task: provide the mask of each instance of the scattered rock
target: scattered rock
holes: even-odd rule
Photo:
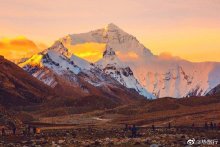
[[[63,144],[65,141],[66,140],[58,140],[58,144]]]
[[[151,144],[150,147],[159,147],[159,145],[157,144]]]

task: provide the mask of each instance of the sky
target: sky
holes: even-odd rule
[[[44,47],[49,46],[56,40],[68,34],[87,32],[96,29],[101,28],[110,23],[114,23],[125,31],[133,35],[156,55],[167,53],[195,62],[206,61],[220,61],[220,0],[132,0],[48,0],[0,0],[0,54],[11,54],[15,48],[13,59],[20,49],[25,55],[25,46],[21,47],[21,43],[26,41],[34,43],[27,48],[32,48],[36,51]],[[10,43],[17,40],[20,44],[16,44]]]

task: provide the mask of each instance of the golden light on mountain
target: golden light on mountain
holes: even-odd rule
[[[43,57],[43,55],[36,54],[34,55],[26,61],[18,65],[21,67],[22,67],[27,64],[34,66],[38,66],[41,67],[42,65],[41,61]]]

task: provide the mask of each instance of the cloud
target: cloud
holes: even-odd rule
[[[41,50],[43,50],[49,47],[45,44],[43,43],[36,43],[38,48]]]
[[[77,56],[82,58],[88,61],[93,63],[97,61],[102,58],[104,50],[105,50],[106,45],[104,43],[100,43],[90,42],[88,43],[84,43],[71,46],[65,46],[68,48],[69,52],[70,52],[76,55]]]
[[[20,47],[24,48],[22,47],[28,47],[36,49],[37,48],[36,44],[32,41],[25,38],[23,39],[13,39],[8,43],[12,46]]]
[[[139,58],[138,54],[132,51],[131,51],[124,53],[123,51],[123,53],[119,51],[116,51],[116,55],[123,61],[132,60],[137,60]]]
[[[13,38],[4,38],[0,39],[0,55],[2,55],[6,58],[12,61],[15,61],[19,59],[29,57],[36,53],[40,51],[41,49],[42,48],[38,47],[38,44],[37,44],[31,40],[27,39],[26,37],[20,36],[19,37]],[[40,44],[40,46],[43,46],[43,44]]]
[[[172,60],[170,59],[176,60],[181,58],[177,56],[173,56],[170,52],[163,52],[161,53],[157,56],[161,59],[166,60]]]
[[[0,43],[0,49],[5,47],[5,44],[1,42]]]

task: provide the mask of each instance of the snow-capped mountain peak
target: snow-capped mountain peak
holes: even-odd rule
[[[105,26],[105,30],[107,31],[111,31],[118,30],[122,31],[119,27],[112,23],[109,23],[109,24]]]
[[[120,83],[128,88],[132,88],[143,95],[149,91],[157,97],[174,97],[178,98],[197,95],[204,95],[206,94],[220,83],[219,72],[220,74],[220,63],[205,62],[203,63],[195,63],[180,59],[174,59],[171,57],[168,59],[164,59],[159,56],[153,55],[150,50],[145,47],[133,36],[127,33],[112,23],[103,28],[85,33],[75,34],[69,35],[61,39],[50,48],[43,52],[34,56],[26,61],[25,64],[34,65],[42,65],[39,67],[47,67],[61,74],[67,70],[76,74],[83,72],[88,75],[88,73],[95,76],[95,69],[99,68],[100,69],[115,79]],[[107,48],[103,54],[103,58],[101,59],[93,65],[85,60],[69,53],[67,48],[79,45],[85,45],[88,43],[94,43],[103,45]],[[94,85],[100,85],[100,83],[93,81]]]
[[[90,42],[103,43],[112,48],[118,53],[119,58],[126,56],[131,56],[131,54],[135,53],[135,56],[140,56],[147,55],[148,57],[153,56],[153,55],[150,50],[144,47],[135,37],[130,34],[129,34],[114,24],[111,23],[109,24],[103,28],[91,31],[87,33],[73,34],[67,36],[60,39],[60,40],[64,45],[65,46],[73,46],[78,44],[82,44]]]

